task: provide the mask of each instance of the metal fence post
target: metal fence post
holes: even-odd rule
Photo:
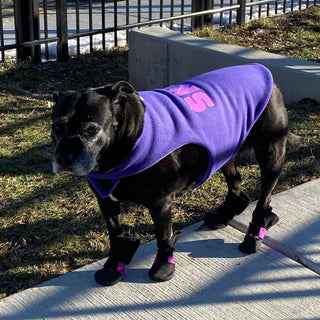
[[[191,29],[193,30],[196,28],[200,28],[204,26],[205,25],[212,25],[213,21],[213,18],[211,14],[206,14],[206,15],[194,17],[191,18]],[[192,0],[192,7],[191,9],[192,13],[195,12],[203,11],[213,9],[213,0]]]
[[[57,31],[57,35],[59,39],[57,46],[57,55],[58,61],[63,62],[67,61],[69,57],[68,50],[68,36],[67,15],[67,0],[56,0],[56,11]]]
[[[15,22],[16,42],[18,43],[27,42],[40,39],[39,9],[39,0],[14,0],[14,12]],[[24,60],[30,56],[34,62],[41,62],[41,49],[39,44],[35,46],[26,46],[17,48],[17,60]]]
[[[236,22],[238,25],[244,25],[245,23],[246,4],[246,0],[238,0],[238,5],[240,5],[240,8],[237,9],[237,13]]]

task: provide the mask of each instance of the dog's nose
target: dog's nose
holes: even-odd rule
[[[83,147],[79,136],[68,136],[60,140],[56,150],[55,157],[55,161],[58,165],[60,167],[60,171],[62,170],[66,170],[68,171],[73,165],[79,155],[79,154]]]
[[[56,156],[56,161],[61,167],[66,168],[72,165],[75,160],[75,154],[70,152],[59,152]]]

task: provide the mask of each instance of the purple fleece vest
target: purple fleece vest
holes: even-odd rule
[[[141,135],[137,140],[129,157],[121,164],[105,174],[89,173],[86,177],[102,198],[109,196],[118,183],[120,179],[143,171],[155,164],[171,152],[186,144],[197,144],[204,147],[208,151],[209,161],[207,171],[202,174],[193,188],[197,187],[205,182],[218,170],[235,156],[249,133],[252,127],[265,108],[272,94],[273,80],[270,71],[263,66],[258,64],[245,65],[225,68],[203,74],[164,89],[138,92],[146,107],[143,130]],[[99,179],[108,179],[112,185],[111,190],[105,190],[99,183]]]

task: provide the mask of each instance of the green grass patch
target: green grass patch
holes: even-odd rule
[[[102,258],[108,246],[108,239],[105,224],[94,197],[90,191],[84,178],[67,175],[53,175],[51,167],[53,148],[50,138],[52,91],[57,90],[80,89],[86,87],[99,86],[128,78],[127,57],[128,51],[124,49],[117,49],[109,52],[100,51],[73,59],[66,63],[48,62],[38,65],[24,63],[17,66],[6,66],[0,70],[0,110],[1,114],[0,133],[0,298],[4,297]],[[312,101],[306,100],[288,107],[291,129],[303,137],[303,144],[299,151],[289,155],[276,192],[290,188],[298,184],[320,176],[320,132],[319,128],[320,104]],[[201,220],[204,214],[221,203],[227,190],[222,174],[218,172],[203,186],[177,199],[173,210],[175,228],[178,229]],[[123,222],[127,231],[139,235],[143,242],[153,239],[153,227],[150,216],[144,208],[127,203],[123,205]],[[260,178],[259,169],[254,159],[247,157],[241,160],[240,171],[243,177],[243,189],[254,199],[258,198]]]

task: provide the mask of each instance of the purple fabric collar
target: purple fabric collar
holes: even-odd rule
[[[109,196],[121,179],[145,170],[153,165],[170,153],[183,145],[191,143],[201,145],[208,151],[209,161],[208,168],[192,188],[196,188],[205,182],[218,170],[235,156],[254,124],[265,108],[272,94],[273,80],[270,71],[260,64],[245,65],[225,68],[203,74],[164,89],[138,92],[146,107],[143,130],[130,155],[124,162],[107,173],[101,174],[91,172],[87,176],[89,183],[94,187],[101,197]],[[112,189],[106,190],[99,184],[99,179],[108,179],[112,185]]]

